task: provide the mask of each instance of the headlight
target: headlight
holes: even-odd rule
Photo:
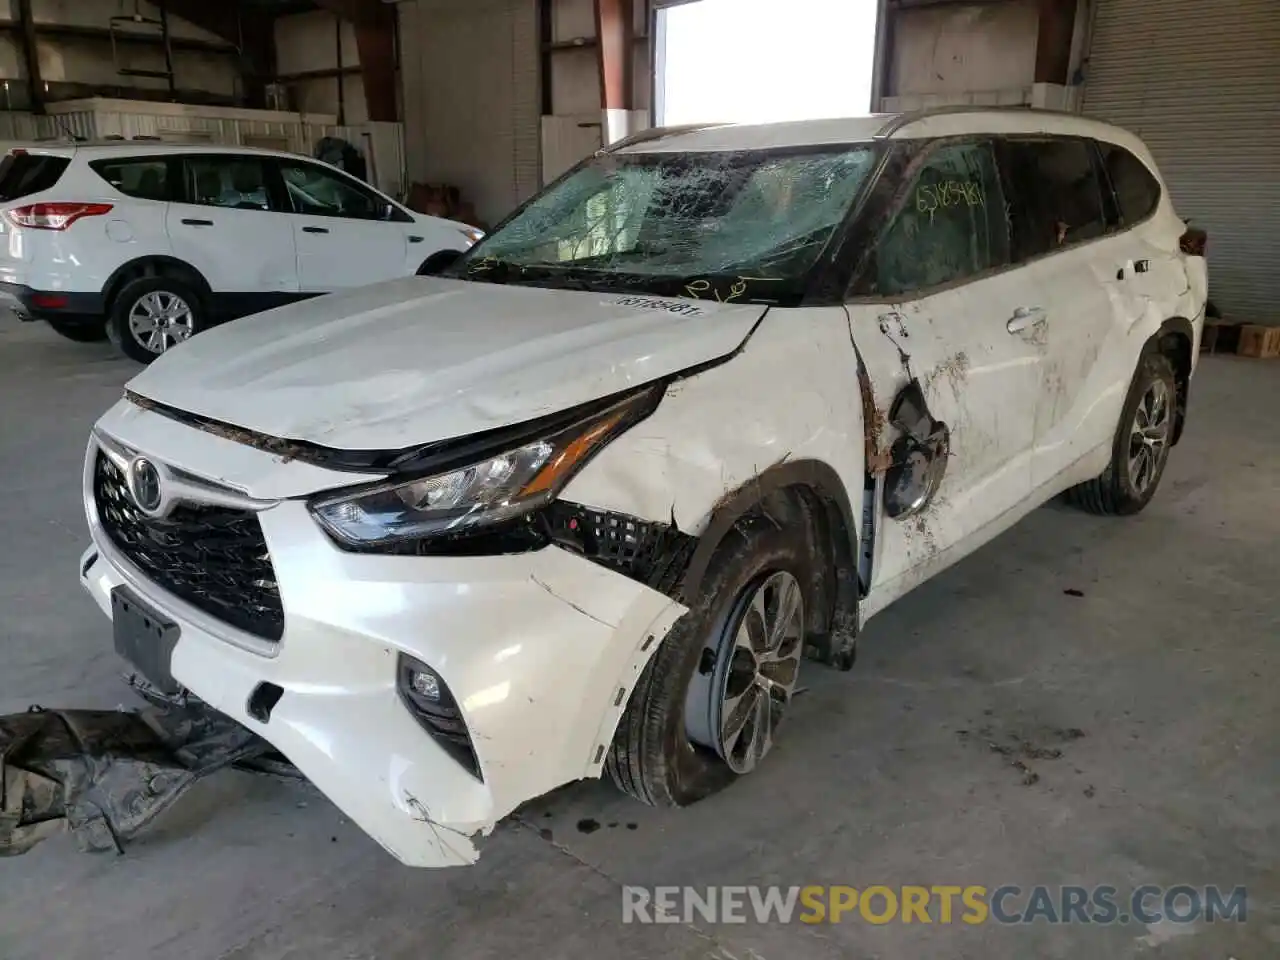
[[[466,238],[471,246],[476,244],[485,236],[484,232],[478,229],[470,227],[464,227],[459,230]]]
[[[605,444],[653,411],[664,390],[657,385],[565,425],[563,421],[549,428],[546,435],[511,444],[498,453],[457,468],[412,479],[395,480],[336,495],[328,495],[312,501],[310,509],[319,522],[339,541],[359,547],[458,533],[518,517],[553,500],[573,475]]]

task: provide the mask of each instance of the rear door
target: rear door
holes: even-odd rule
[[[927,507],[916,515],[882,521],[877,539],[873,587],[895,596],[929,574],[933,563],[945,565],[947,548],[983,538],[985,529],[1026,499],[1030,491],[1030,466],[1041,353],[1035,333],[1046,311],[1043,293],[1026,272],[1009,268],[1009,244],[1004,197],[990,141],[941,142],[933,147],[896,203],[900,206],[879,238],[855,285],[855,302],[850,303],[854,337],[871,382],[878,419],[888,417],[900,392],[914,379],[922,386],[929,413],[950,430],[949,450],[940,487]],[[877,440],[881,450],[900,431],[881,423]]]
[[[414,219],[377,193],[336,170],[304,160],[280,160],[279,167],[288,201],[297,253],[301,289],[306,293],[325,292],[414,274],[419,261],[434,250],[416,250],[420,257],[411,263],[410,247],[422,242],[421,231],[414,235]]]
[[[168,209],[167,226],[175,257],[193,265],[208,281],[214,293],[216,311],[227,314],[251,313],[296,298],[299,288],[295,246],[291,218],[280,211],[280,189],[268,157],[250,154],[210,153],[180,157],[181,189]]]
[[[1008,197],[1013,258],[1043,291],[1047,317],[1035,344],[1041,355],[1041,389],[1037,392],[1034,429],[1036,447],[1032,468],[1032,488],[1053,484],[1058,476],[1112,438],[1116,423],[1113,371],[1104,374],[1098,363],[1123,335],[1109,287],[1128,255],[1125,240],[1109,229],[1103,184],[1093,142],[1083,138],[1007,138],[1000,142],[1000,161]]]

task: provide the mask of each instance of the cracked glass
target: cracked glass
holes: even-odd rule
[[[549,189],[481,243],[452,272],[467,279],[581,289],[619,289],[729,301],[782,303],[802,297],[808,278],[866,182],[876,156],[872,145],[800,151],[753,151],[608,155],[592,160]]]

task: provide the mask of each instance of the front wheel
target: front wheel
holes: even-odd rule
[[[712,562],[699,597],[690,600],[690,611],[674,626],[641,675],[616,732],[606,766],[617,787],[652,806],[684,807],[720,790],[757,767],[771,749],[795,691],[805,637],[807,603],[803,585],[814,582],[804,523],[779,527],[767,521],[744,523]]]
[[[107,324],[107,333],[113,343],[127,356],[142,363],[150,363],[159,356],[203,330],[206,325],[204,302],[198,291],[184,281],[169,277],[145,277],[128,283],[115,298]]]
[[[1177,406],[1177,388],[1175,374],[1169,358],[1161,354],[1149,353],[1143,356],[1125,402],[1113,445],[1112,460],[1102,475],[1068,490],[1068,500],[1090,512],[1108,515],[1130,515],[1141,511],[1152,499],[1161,480],[1171,449]]]

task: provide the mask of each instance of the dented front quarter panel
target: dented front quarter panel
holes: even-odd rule
[[[772,308],[738,356],[672,383],[656,413],[605,448],[563,491],[566,499],[653,520],[676,523],[681,530],[697,535],[706,530],[719,505],[773,466],[793,461],[816,460],[832,468],[843,484],[855,512],[860,504],[865,465],[862,397],[846,311],[838,307]]]

